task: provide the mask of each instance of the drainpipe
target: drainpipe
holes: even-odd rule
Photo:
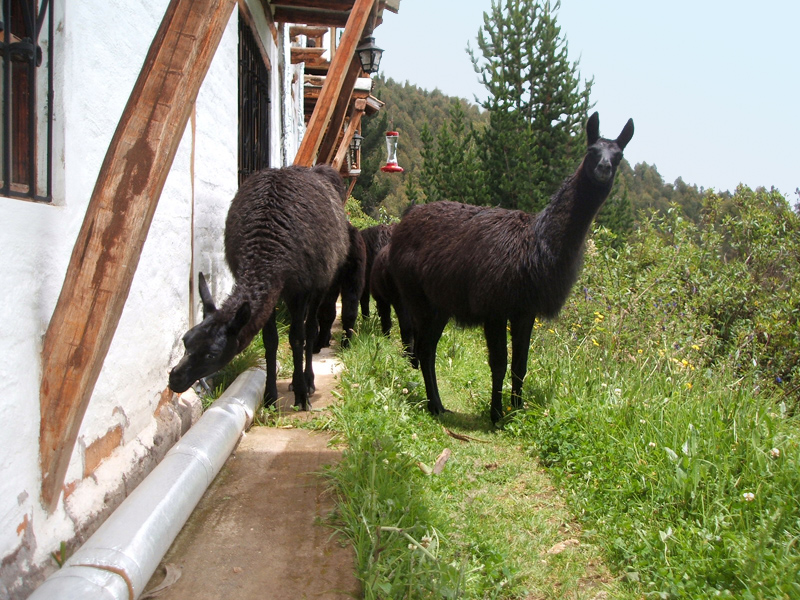
[[[244,429],[252,423],[255,411],[263,396],[266,376],[262,369],[250,369],[241,375],[170,450],[159,464],[122,503],[59,571],[55,572],[30,596],[28,600],[87,600],[135,600],[143,591],[162,559],[202,496],[237,444]]]

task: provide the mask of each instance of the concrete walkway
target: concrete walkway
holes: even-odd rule
[[[162,581],[167,563],[180,568],[180,578],[155,597],[168,600],[231,600],[241,598],[279,600],[361,598],[352,548],[323,523],[335,505],[323,479],[316,475],[325,466],[340,459],[340,452],[328,447],[329,435],[291,427],[291,422],[311,418],[331,403],[340,364],[329,349],[324,349],[314,360],[316,392],[312,398],[313,413],[298,413],[292,410],[293,394],[288,391],[288,380],[279,382],[279,410],[289,421],[281,419],[282,427],[251,427],[204,496],[168,552],[150,583],[148,591]]]

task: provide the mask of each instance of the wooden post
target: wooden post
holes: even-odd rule
[[[171,0],[108,149],[68,266],[64,284],[44,340],[42,360],[40,446],[43,505],[52,512],[57,504],[80,426],[124,306],[158,200],[199,90],[235,5],[235,0]]]
[[[336,53],[331,63],[326,79],[302,142],[295,158],[294,165],[313,166],[326,128],[329,123],[338,98],[342,91],[346,74],[350,67],[357,46],[363,34],[371,15],[374,3],[378,0],[355,0],[343,34]],[[349,90],[348,95],[353,91]]]
[[[346,158],[350,143],[354,136],[355,132],[359,129],[360,123],[366,107],[366,99],[357,99],[354,106],[353,113],[343,135],[342,141],[331,164],[336,171],[340,170]]]
[[[354,55],[345,76],[340,94],[338,96],[327,127],[319,146],[317,157],[317,162],[329,164],[333,158],[341,129],[344,122],[356,82],[362,70],[360,59]]]

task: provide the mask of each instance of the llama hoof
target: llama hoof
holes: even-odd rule
[[[429,402],[428,405],[428,409],[431,414],[435,416],[438,416],[443,414],[453,412],[444,408],[442,404],[434,405]]]
[[[295,409],[299,411],[310,411],[312,407],[311,402],[307,399],[304,401],[296,401],[294,405]]]
[[[493,426],[498,426],[498,424],[502,422],[504,418],[504,415],[502,409],[498,411],[491,409],[491,421]]]

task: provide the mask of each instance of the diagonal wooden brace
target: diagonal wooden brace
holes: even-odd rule
[[[200,88],[237,0],[171,0],[151,46],[105,157],[80,231],[70,259],[64,283],[44,340],[42,356],[40,447],[43,504],[51,513],[57,505],[70,459],[88,404],[123,310],[156,206]]]

